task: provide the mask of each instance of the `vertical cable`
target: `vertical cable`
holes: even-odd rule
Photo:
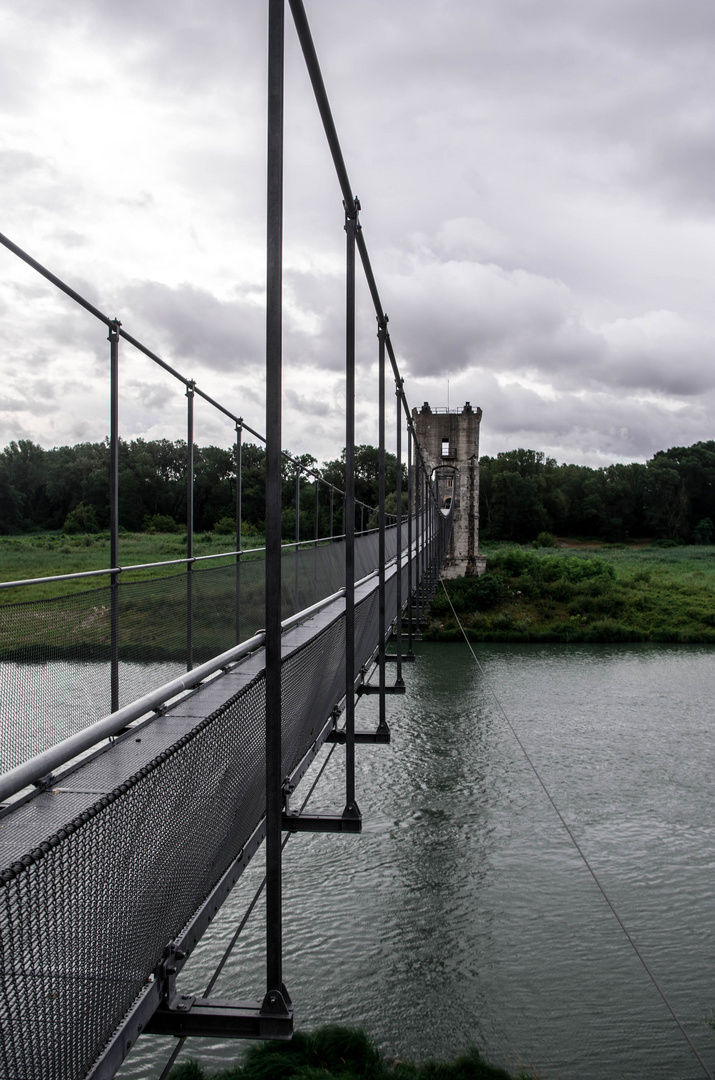
[[[236,425],[236,550],[235,611],[235,640],[238,645],[241,640],[241,573],[242,541],[242,425],[239,421]]]
[[[296,463],[295,468],[295,543],[296,541],[294,560],[294,608],[295,612],[299,611],[301,606],[299,596],[299,560],[300,538],[300,480],[301,472],[300,468]]]
[[[378,444],[379,450],[378,483],[378,568],[379,620],[378,627],[379,643],[378,647],[379,681],[379,719],[378,730],[386,728],[385,656],[386,611],[385,606],[385,563],[386,559],[385,528],[385,367],[386,316],[378,324],[378,340],[379,344],[378,361]]]
[[[113,569],[119,565],[118,544],[118,451],[119,445],[118,422],[118,347],[120,322],[115,319],[109,324],[110,360],[110,529],[110,564]],[[119,590],[118,571],[111,574],[110,595],[110,619],[111,661],[110,687],[111,693],[111,713],[119,710]]]
[[[403,686],[404,682],[402,674],[402,524],[402,446],[401,438],[402,434],[402,402],[403,380],[399,378],[396,382],[396,518],[397,553],[396,605],[396,625],[395,630],[397,657],[396,664],[396,686]]]
[[[186,622],[186,660],[187,672],[193,669],[193,568],[194,546],[194,507],[193,502],[194,490],[194,384],[191,380],[187,384],[186,390],[187,404],[187,467],[186,490],[187,534],[187,597]]]
[[[414,492],[413,465],[412,440],[412,426],[409,422],[408,427],[408,510],[407,545],[409,554],[408,563],[408,578],[407,582],[408,602],[408,629],[407,658],[414,658],[413,645],[413,605],[414,601],[413,574],[413,554],[412,550],[413,538]]]

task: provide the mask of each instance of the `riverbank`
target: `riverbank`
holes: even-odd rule
[[[485,1062],[477,1050],[471,1050],[448,1063],[430,1061],[420,1064],[404,1061],[390,1061],[385,1059],[361,1030],[334,1025],[328,1025],[309,1033],[297,1032],[290,1043],[267,1043],[249,1046],[240,1064],[209,1075],[198,1062],[190,1060],[172,1069],[168,1080],[300,1080],[438,1080],[520,1080],[536,1076],[533,1072],[520,1072],[517,1077]]]
[[[514,544],[493,544],[480,547],[487,558],[487,571],[481,578],[462,578],[445,583],[450,600],[470,640],[519,643],[640,642],[715,644],[715,546],[598,545],[534,549]],[[441,584],[435,593],[424,638],[433,641],[462,640],[462,635]]]

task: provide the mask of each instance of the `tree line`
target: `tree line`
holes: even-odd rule
[[[44,531],[88,532],[103,531],[109,528],[109,483],[110,449],[108,440],[46,449],[28,440],[18,440],[0,450],[0,534]],[[131,532],[147,530],[174,531],[186,524],[187,445],[184,440],[119,440],[118,460],[119,526]],[[322,479],[318,503],[319,536],[342,532],[342,497],[334,492],[332,530],[329,486],[345,491],[345,454],[342,458],[327,462],[319,469],[317,459],[307,454],[283,463],[283,530],[286,540],[295,538],[295,490],[296,470],[300,471],[300,525],[302,537],[314,536],[316,499],[314,478],[304,470],[316,471]],[[230,532],[236,513],[237,449],[194,445],[194,530]],[[245,441],[241,451],[241,519],[249,529],[262,534],[265,515],[265,448]],[[379,451],[365,444],[355,448],[355,499],[375,508],[378,501]],[[396,506],[396,456],[388,453],[386,457],[387,510]]]
[[[711,543],[715,537],[715,440],[657,452],[647,463],[616,464],[600,468],[557,463],[538,451],[519,449],[480,459],[480,531],[483,538],[528,541],[545,531],[566,536],[595,538],[615,542],[644,537],[681,542]]]
[[[558,463],[537,450],[519,449],[480,458],[480,530],[483,538],[528,542],[542,532],[619,541],[637,537],[653,537],[679,542],[713,542],[715,533],[715,440],[657,452],[650,461],[597,468]],[[45,530],[104,531],[109,525],[109,441],[46,449],[22,439],[0,450],[0,534]],[[178,529],[186,520],[186,442],[137,439],[119,442],[119,520],[127,531],[140,531],[161,524]],[[236,477],[236,448],[194,447],[194,520],[196,531],[209,531],[235,519]],[[265,450],[261,445],[242,444],[242,521],[262,533],[265,513]],[[311,469],[341,491],[345,488],[345,455],[319,467],[312,455],[302,455],[298,465],[284,459],[283,523],[286,540],[295,536],[295,471]],[[355,499],[374,507],[378,500],[379,453],[375,447],[364,445],[356,447]],[[312,478],[303,473],[300,485],[300,528],[303,537],[314,535],[315,490]],[[329,489],[321,487],[319,502],[319,529],[321,537],[331,533]],[[395,512],[396,457],[387,453],[387,509]],[[339,495],[334,498],[333,532],[340,532],[342,507]]]

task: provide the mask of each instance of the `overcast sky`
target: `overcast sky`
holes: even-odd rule
[[[648,458],[658,449],[713,438],[715,311],[715,4],[704,0],[305,0],[353,187],[363,206],[361,220],[411,405],[481,405],[483,454],[525,445],[562,460],[597,465]],[[259,431],[264,429],[265,60],[267,5],[263,0],[32,0],[4,0],[0,9],[1,230]],[[287,17],[284,446],[325,460],[343,447],[344,238],[341,200],[289,13]],[[0,253],[1,444],[24,437],[48,446],[104,438],[108,429],[106,330],[3,249]],[[185,402],[181,386],[123,344],[121,364],[121,429],[124,437],[185,437]],[[375,321],[365,288],[360,282],[357,441],[375,443]],[[230,444],[232,425],[198,402],[195,441]]]

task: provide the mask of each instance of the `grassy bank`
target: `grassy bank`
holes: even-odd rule
[[[511,544],[481,546],[487,557],[487,572],[480,579],[459,579],[446,583],[450,597],[470,640],[501,642],[652,642],[715,643],[715,546],[660,547],[632,545],[581,546],[537,549]],[[431,640],[458,640],[462,637],[440,584],[433,602],[425,638]]]
[[[361,1031],[330,1025],[308,1034],[298,1032],[290,1043],[266,1043],[249,1047],[241,1063],[217,1073],[207,1074],[196,1061],[189,1061],[172,1069],[168,1080],[512,1080],[512,1075],[501,1069],[489,1065],[475,1049],[448,1063],[428,1062],[421,1064],[386,1060]],[[517,1078],[534,1078],[534,1072],[520,1072]]]

